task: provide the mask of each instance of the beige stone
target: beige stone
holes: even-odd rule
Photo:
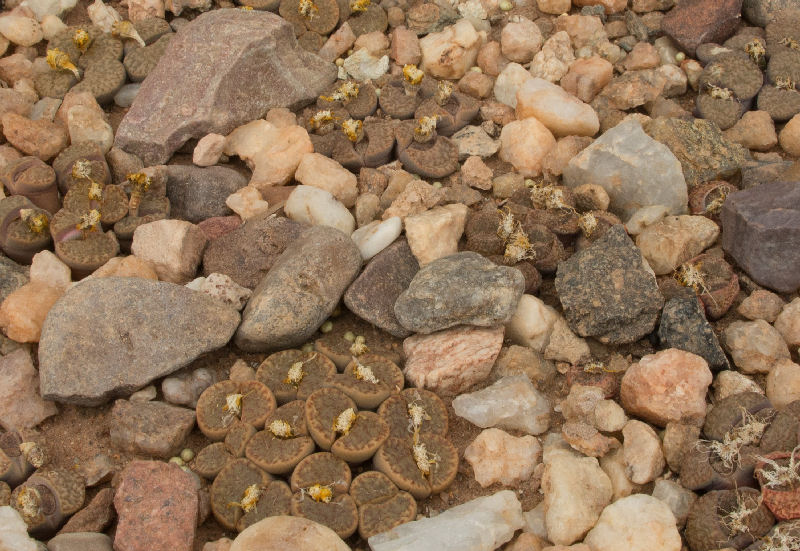
[[[560,81],[569,70],[571,66],[575,61],[575,56],[571,44],[570,36],[564,31],[560,31],[553,34],[543,45],[541,51],[536,53],[531,64],[530,71],[532,76],[541,78],[553,83]]]
[[[90,108],[80,105],[71,107],[68,113],[68,128],[71,145],[90,141],[96,143],[100,148],[103,153],[107,153],[112,147],[114,138],[114,133],[112,128],[108,122],[106,122],[102,116],[98,116],[96,112]]]
[[[133,254],[151,263],[160,280],[180,284],[184,284],[194,279],[197,268],[202,258],[202,253],[208,240],[205,234],[198,226],[186,221],[168,219],[148,223],[140,226],[135,230],[131,250]]]
[[[382,216],[383,220],[396,216],[404,219],[408,216],[419,214],[435,206],[442,200],[444,192],[440,189],[435,188],[423,180],[413,179],[404,186],[402,190],[391,203],[391,204],[384,212]],[[390,179],[390,188],[392,183],[392,179]]]
[[[356,37],[347,21],[333,33],[329,37],[317,54],[326,61],[332,62],[350,49],[356,41]]]
[[[29,282],[9,295],[0,306],[0,327],[9,338],[18,342],[38,342],[41,334],[42,327],[48,312],[59,298],[63,295],[64,289],[41,283]]]
[[[501,160],[511,163],[518,172],[526,177],[536,177],[541,174],[543,161],[548,152],[555,146],[556,141],[552,133],[540,122],[534,118],[527,119],[511,122],[502,129],[500,137],[501,147],[499,154]]]
[[[782,309],[780,313],[775,320],[774,327],[782,336],[788,345],[793,346],[800,346],[800,298],[796,298]]]
[[[356,40],[353,46],[353,50],[365,49],[372,55],[376,57],[380,57],[385,54],[389,47],[389,41],[386,35],[379,31],[374,31],[360,35]]]
[[[137,277],[145,279],[156,280],[158,279],[156,272],[150,262],[134,255],[122,257],[116,257],[111,259],[87,277]]]
[[[796,400],[800,399],[800,366],[788,359],[783,359],[778,361],[767,377],[766,390],[766,394],[773,406],[778,409],[782,409],[792,402]]]
[[[770,323],[774,322],[782,310],[786,303],[777,295],[769,290],[757,289],[752,292],[749,296],[745,298],[737,308],[737,313],[750,320],[762,319]]]
[[[779,360],[791,358],[789,349],[780,332],[764,320],[754,321],[735,321],[725,328],[723,335],[724,343],[738,369],[745,374],[764,373],[770,372]]]
[[[128,0],[127,4],[128,8],[128,16],[131,22],[136,22],[153,17],[164,19],[165,17],[165,11],[164,0]]]
[[[457,23],[445,28],[440,32],[428,34],[419,41],[422,54],[422,64],[426,72],[432,76],[438,78],[457,79],[462,77],[475,63],[480,46],[485,41],[486,35],[485,31],[477,32],[471,23],[465,19],[460,19]]]
[[[541,49],[544,40],[541,32],[538,26],[532,21],[524,17],[519,17],[518,19],[511,21],[504,26],[501,32],[501,52],[508,59],[514,62],[521,63],[526,63],[532,60],[534,55]]]
[[[785,125],[779,136],[780,146],[788,153],[796,157],[800,156],[800,114],[797,114]]]
[[[498,482],[503,485],[508,486],[516,485],[528,479],[532,474],[541,457],[541,446],[535,437],[528,435],[520,437],[515,437],[502,430],[495,428],[489,428],[482,431],[464,451],[464,459],[472,466],[476,481],[484,488]]]
[[[39,390],[39,380],[38,371],[34,368],[29,351],[23,349],[18,349],[0,359],[0,377],[4,383],[0,387],[0,424],[5,430],[24,429],[33,428],[47,418],[59,412],[54,402],[42,400]],[[0,536],[0,548],[3,548],[2,541]]]
[[[768,151],[777,145],[778,139],[773,121],[769,114],[765,111],[747,111],[735,125],[724,132],[725,138],[739,144],[753,151]]]
[[[592,136],[598,132],[600,126],[597,114],[592,107],[566,92],[563,88],[540,78],[534,78],[525,82],[517,93],[517,101],[516,114],[518,119],[525,119],[533,116],[557,137],[572,135],[587,136]]]
[[[262,214],[269,211],[269,203],[263,200],[261,193],[253,186],[249,185],[238,190],[226,198],[226,205],[243,220],[245,220]]]
[[[558,15],[569,12],[571,5],[571,0],[537,0],[537,5],[539,10],[544,13]]]
[[[65,264],[54,254],[47,250],[43,250],[33,256],[30,272],[30,282],[39,283],[64,290],[71,284],[71,269]]]
[[[198,166],[205,167],[216,165],[223,153],[225,142],[225,137],[219,134],[210,133],[199,140],[193,152],[192,163]]]
[[[549,342],[558,314],[553,308],[547,305],[540,298],[527,294],[523,294],[511,319],[506,326],[507,337],[513,343],[530,347],[541,354]]]
[[[353,173],[343,167],[336,161],[318,153],[307,153],[302,157],[295,174],[295,180],[303,184],[325,190],[332,194],[336,199],[349,208],[353,206],[358,195],[357,178]]]
[[[391,50],[390,56],[398,65],[415,64],[419,64],[422,56],[419,40],[416,33],[402,26],[396,28],[392,31]]]
[[[462,183],[475,188],[483,190],[488,190],[492,189],[492,182],[493,172],[483,161],[479,156],[469,156],[462,166],[461,172]]]
[[[661,59],[659,53],[653,45],[647,42],[638,42],[625,59],[623,63],[627,70],[636,70],[656,68],[661,64]]]
[[[591,102],[598,93],[610,82],[613,75],[613,64],[598,56],[593,56],[588,58],[579,59],[572,63],[568,72],[561,80],[561,86],[568,92],[586,103]]]
[[[592,138],[585,136],[566,136],[558,140],[555,146],[548,152],[543,161],[542,166],[544,172],[553,176],[561,176],[564,169],[575,156],[592,143]],[[608,199],[608,195],[602,187],[596,186],[606,194],[606,199]],[[607,210],[608,204],[607,202],[603,208],[597,210]]]
[[[334,531],[325,526],[304,518],[289,516],[272,516],[255,523],[244,530],[237,536],[231,546],[229,551],[274,551],[278,549],[290,549],[294,551],[350,551],[350,547],[339,538]]]
[[[698,255],[715,242],[720,232],[719,226],[708,218],[701,216],[682,215],[680,216],[669,216],[645,228],[636,238],[636,244],[656,275],[664,275],[670,273],[683,263]]]
[[[458,243],[463,233],[468,212],[466,205],[460,204],[450,204],[442,207],[437,207],[423,213],[406,217],[405,222],[405,228],[407,240],[412,252],[417,259],[421,267],[437,259],[458,252]]]
[[[655,431],[647,424],[637,420],[629,420],[622,430],[623,438],[623,456],[625,463],[627,476],[634,484],[644,484],[655,480],[662,472],[666,464],[661,447],[661,443]]]
[[[58,109],[55,120],[65,127],[68,127],[69,121],[69,111],[76,106],[82,106],[91,109],[97,116],[102,117],[106,116],[102,108],[98,103],[91,92],[70,90],[66,94],[63,99],[61,104]]]
[[[577,50],[585,46],[591,46],[602,41],[607,39],[607,37],[602,22],[599,17],[579,15],[578,14],[570,15],[564,14],[555,19],[555,32],[564,31],[568,33],[573,44],[573,48]]]
[[[22,46],[29,47],[34,46],[43,39],[43,32],[39,23],[33,18],[20,15],[16,15],[4,14],[0,19],[0,34],[12,43]]]
[[[3,133],[10,144],[25,154],[37,157],[44,161],[48,161],[60,153],[66,146],[68,142],[68,137],[66,129],[60,125],[53,122],[42,119],[34,121],[12,112],[6,112],[2,117]]]

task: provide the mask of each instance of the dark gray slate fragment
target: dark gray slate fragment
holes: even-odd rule
[[[790,293],[800,288],[800,181],[764,184],[728,195],[721,213],[723,247],[736,261],[739,266],[757,283],[782,293]]]
[[[226,135],[238,126],[262,117],[271,107],[286,107],[296,109],[312,101],[336,79],[336,66],[298,47],[291,25],[275,14],[255,10],[221,9],[204,13],[182,28],[170,42],[155,68],[148,74],[133,104],[118,128],[115,145],[142,158],[145,165],[162,164],[190,138],[200,138],[211,132]]]
[[[203,168],[190,165],[168,165],[166,169],[167,177],[167,196],[170,200],[171,212],[170,218],[184,219],[196,223],[212,217],[229,215],[233,213],[224,202],[228,196],[248,184],[248,179],[237,171],[226,167],[214,166]]]
[[[40,388],[43,398],[82,405],[98,405],[115,396],[128,394],[187,365],[201,354],[223,347],[230,340],[240,320],[238,312],[214,298],[171,283],[132,278],[92,278],[70,288],[49,312],[44,324],[38,350],[39,359]]]
[[[29,268],[23,267],[7,257],[0,257],[0,303],[6,299],[9,295],[29,281]]]
[[[400,294],[406,290],[419,269],[418,263],[405,239],[399,239],[374,257],[350,286],[344,296],[344,302],[348,309],[361,318],[399,338],[407,337],[412,333],[399,324],[394,311],[394,305]]]
[[[394,310],[400,324],[409,331],[426,334],[463,324],[488,327],[504,324],[513,316],[525,287],[525,279],[521,272],[514,268],[498,266],[476,252],[461,252],[435,260],[421,268],[411,282],[408,289],[398,297]]]
[[[158,401],[130,402],[126,400],[116,400],[111,412],[110,435],[112,445],[119,450],[129,453],[165,458],[169,458],[178,454],[195,423],[195,412],[189,409],[178,407]]]
[[[294,242],[308,226],[283,217],[263,215],[248,220],[239,227],[211,241],[205,249],[203,260],[204,275],[208,276],[212,273],[221,273],[229,276],[238,284],[253,290],[259,284],[278,258],[290,244]]]
[[[235,336],[235,344],[246,351],[267,351],[297,346],[306,342],[333,311],[347,288],[359,273],[362,261],[359,249],[348,235],[334,228],[322,226],[314,226],[306,231],[288,248],[281,255],[255,290],[242,315],[242,322]]]
[[[658,333],[662,348],[676,348],[702,356],[713,370],[729,369],[729,362],[711,326],[706,319],[696,296],[692,293],[690,297],[676,297],[667,301],[662,312]]]
[[[654,274],[629,236],[622,225],[615,225],[590,246],[577,252],[558,266],[555,284],[567,320],[572,330],[584,337],[594,337],[604,343],[620,344],[633,342],[653,331],[664,300],[658,289]]]

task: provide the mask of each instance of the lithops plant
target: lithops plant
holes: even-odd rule
[[[373,354],[365,354],[359,357],[354,356],[342,374],[333,375],[329,380],[331,385],[345,393],[362,409],[373,409],[377,407],[392,394],[401,391],[404,385],[404,377],[400,368],[393,362],[381,356]]]
[[[691,213],[697,215],[701,215],[713,220],[719,224],[719,216],[722,206],[730,193],[737,191],[736,187],[727,182],[719,180],[714,180],[702,184],[694,188],[689,195],[689,208]]]
[[[376,471],[367,471],[354,478],[351,484],[350,493],[358,506],[359,518],[358,531],[360,536],[365,539],[373,535],[387,531],[399,525],[415,520],[417,511],[416,501],[409,493],[400,491],[384,474]]]
[[[20,194],[0,200],[0,247],[7,256],[19,263],[30,264],[34,255],[49,246],[51,239],[49,229],[52,216],[48,211],[38,208],[28,199]]]
[[[351,10],[351,14],[347,21],[356,37],[372,32],[385,32],[388,26],[388,17],[386,12],[379,4],[364,0],[356,0],[350,2]]]
[[[698,112],[703,117],[716,123],[724,130],[734,125],[749,106],[752,99],[757,95],[763,84],[763,75],[757,64],[753,62],[747,54],[739,52],[718,55],[714,60],[707,64],[699,80],[699,92],[696,102]]]
[[[191,469],[199,475],[207,479],[214,479],[228,462],[234,459],[233,455],[228,450],[224,442],[215,442],[199,450],[192,463]]]
[[[379,105],[384,113],[394,119],[403,120],[412,118],[416,110],[425,98],[430,97],[435,93],[435,84],[431,86],[428,79],[418,79],[416,71],[404,71],[403,77],[391,79],[382,87],[379,99]]]
[[[796,89],[779,87],[773,84],[766,84],[762,89],[758,96],[757,105],[758,109],[768,112],[772,119],[777,122],[783,122],[787,121],[800,112],[800,91]]]
[[[103,232],[101,224],[101,212],[97,209],[91,209],[80,214],[62,208],[53,218],[50,224],[50,233],[53,238],[56,254],[63,262],[69,266],[76,278],[83,277],[91,273],[117,255],[120,249],[116,236],[112,231]]]
[[[755,486],[753,471],[760,448],[761,439],[775,414],[768,402],[761,394],[746,392],[727,397],[719,402],[707,417],[703,430],[704,438],[692,445],[687,453],[681,466],[680,482],[685,487],[692,490],[713,489],[728,489],[739,486]]]
[[[146,45],[152,44],[166,34],[172,34],[173,30],[166,20],[158,17],[148,17],[150,18],[141,19],[135,22],[134,26],[139,35]],[[125,52],[142,46],[134,41],[125,41]]]
[[[281,0],[279,7],[279,14],[286,20],[291,23],[298,37],[308,30],[323,35],[327,34],[333,30],[339,21],[339,6],[335,0]]]
[[[213,384],[205,390],[198,400],[196,410],[198,427],[211,441],[219,441],[224,439],[236,420],[258,427],[263,426],[266,419],[274,410],[276,406],[275,398],[269,388],[259,381],[247,381],[239,382],[226,380]]]
[[[391,161],[395,143],[394,132],[395,124],[391,121],[369,121],[365,122],[355,119],[348,119],[342,122],[341,134],[333,144],[332,157],[346,168],[355,171],[363,167],[378,167]]]
[[[225,528],[231,530],[242,530],[251,524],[268,516],[289,514],[290,492],[285,482],[273,480],[271,476],[247,459],[240,458],[229,461],[218,474],[211,486],[210,493],[211,510],[216,520]]]
[[[437,132],[444,136],[450,136],[468,124],[477,116],[480,104],[477,100],[459,92],[454,92],[453,85],[450,81],[442,80],[437,83],[437,90],[434,96],[423,101],[415,111],[414,117],[418,119],[427,116],[437,116]]]
[[[33,465],[29,459],[28,455],[24,453],[21,447],[23,440],[17,431],[8,431],[0,435],[0,481],[13,488],[25,481],[35,468],[41,467],[41,464]]]
[[[436,135],[436,119],[432,117],[423,117],[415,121],[405,121],[397,126],[395,133],[397,144],[397,157],[409,171],[426,178],[444,178],[459,169],[457,145],[447,137]]]
[[[448,429],[448,417],[446,405],[435,393],[424,389],[408,388],[398,394],[390,396],[381,405],[378,410],[378,415],[389,425],[391,437],[413,441],[415,435],[431,435],[446,436]]]
[[[36,157],[23,157],[9,162],[0,172],[0,182],[7,190],[9,194],[26,196],[35,206],[54,213],[60,208],[55,172],[51,167]]]
[[[800,447],[797,447],[790,451],[780,451],[756,457],[758,461],[755,468],[755,475],[760,485],[764,503],[779,521],[798,519],[800,515]]]
[[[374,86],[369,83],[358,83],[354,81],[346,81],[342,83],[336,82],[325,92],[318,97],[316,104],[319,109],[344,109],[350,115],[346,118],[363,119],[375,112],[378,104],[378,98]]]
[[[53,162],[53,166],[58,182],[59,191],[64,196],[71,186],[78,182],[85,182],[93,181],[103,185],[111,184],[111,173],[101,148],[95,142],[86,141],[69,146],[58,155]]]
[[[126,216],[128,212],[128,198],[121,186],[113,185],[104,186],[93,181],[75,183],[66,194],[63,200],[63,208],[74,213],[83,213],[95,209],[99,210],[101,223],[107,227],[114,224]]]
[[[256,379],[270,388],[279,404],[284,404],[297,399],[304,400],[316,390],[325,386],[327,378],[336,372],[336,367],[330,359],[319,353],[290,349],[274,353],[267,357],[261,364],[256,373]]]
[[[720,318],[730,309],[738,294],[739,288],[738,277],[731,266],[725,261],[721,254],[716,254],[712,252],[707,252],[691,259],[679,267],[676,273],[676,278],[685,286],[691,287],[695,292],[702,303],[709,318],[714,319]],[[681,281],[681,272],[686,273],[687,269],[701,279],[691,278],[689,282]]]
[[[235,418],[223,441],[226,448],[232,456],[237,458],[245,456],[245,450],[250,440],[258,431],[254,426]]]
[[[308,436],[305,420],[305,402],[301,400],[295,400],[279,407],[267,419],[265,423],[265,429],[255,434],[248,443],[245,452],[248,459],[270,474],[282,475],[291,472],[302,459],[315,451],[315,444],[312,438]]]
[[[145,47],[146,45],[135,26],[131,21],[125,20],[124,20],[113,23],[110,32],[111,36],[123,40],[125,39],[135,41],[140,47]]]
[[[86,69],[82,80],[72,88],[76,91],[86,91],[91,93],[100,104],[105,104],[109,103],[113,100],[114,96],[125,83],[127,76],[125,68],[121,62],[111,57],[103,57],[91,63]]]
[[[768,533],[750,546],[746,548],[746,551],[793,551],[800,548],[800,521],[795,520],[793,521],[781,522],[772,527]]]
[[[385,334],[369,324],[353,317],[345,320],[340,319],[333,323],[332,329],[314,341],[314,349],[333,361],[339,371],[343,371],[351,361],[353,356],[357,357],[363,354],[372,353],[383,356],[397,364],[401,361],[397,348],[396,341],[387,339]]]
[[[358,515],[356,503],[348,493],[352,476],[350,469],[345,462],[329,453],[321,452],[308,456],[299,463],[292,474],[290,482],[291,488],[294,493],[291,503],[292,514],[306,518],[327,526],[333,530],[342,538],[347,538],[356,531],[358,524]]]
[[[128,76],[132,82],[142,82],[145,78],[156,65],[164,53],[174,34],[170,33],[163,36],[152,44],[145,47],[132,49],[125,57],[123,63]]]
[[[28,530],[31,535],[41,539],[51,536],[60,527],[64,520],[79,510],[83,505],[85,497],[85,488],[83,479],[80,475],[68,470],[60,470],[38,471],[29,477],[26,482],[16,488],[13,492],[11,498],[11,504],[20,514],[28,526]]]
[[[743,549],[765,535],[775,523],[774,518],[767,508],[761,503],[759,491],[749,488],[712,491],[700,497],[691,507],[686,524],[685,537],[692,551],[708,551],[714,549],[728,548]]]
[[[298,44],[301,48],[312,53],[317,53],[326,41],[326,37],[316,32],[309,30],[297,37]]]
[[[578,225],[580,229],[580,233],[576,242],[576,250],[580,250],[587,247],[600,238],[612,227],[623,222],[615,215],[607,211],[593,211],[582,212],[578,217]]]
[[[374,468],[383,473],[401,489],[407,491],[417,499],[423,499],[431,495],[439,493],[451,485],[458,472],[458,453],[455,447],[444,437],[433,434],[420,434],[412,439],[389,437],[373,457]]]
[[[776,412],[775,416],[761,438],[760,448],[765,453],[769,453],[777,451],[785,451],[795,449],[800,442],[800,400],[795,400]]]
[[[114,225],[114,231],[119,239],[123,250],[129,250],[135,229],[141,225],[168,217],[170,212],[170,203],[166,193],[166,173],[162,170],[152,167],[139,172],[127,174],[126,182],[122,185],[129,195],[128,215]]]

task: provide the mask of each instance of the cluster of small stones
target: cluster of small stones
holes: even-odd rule
[[[793,0],[567,0],[412,2],[397,0],[221,0],[220,8],[275,12],[290,25],[300,48],[337,67],[339,79],[300,109],[275,108],[223,135],[210,131],[197,142],[192,160],[196,167],[225,167],[245,179],[214,208],[222,214],[183,222],[173,212],[185,198],[170,188],[170,167],[187,163],[185,146],[168,165],[153,165],[114,145],[114,127],[183,28],[212,5],[207,0],[129,0],[126,11],[96,0],[81,14],[73,2],[6,1],[0,19],[0,244],[3,254],[0,357],[38,342],[49,310],[80,278],[121,275],[185,284],[201,272],[212,281],[210,250],[233,232],[271,219],[280,230],[242,248],[270,259],[241,259],[258,281],[237,280],[234,267],[210,293],[239,310],[258,292],[279,256],[307,226],[330,226],[351,237],[365,263],[321,317],[289,346],[254,345],[239,332],[226,350],[239,358],[233,366],[222,360],[180,400],[166,390],[192,377],[163,379],[163,400],[194,407],[197,428],[167,455],[197,483],[198,525],[232,538],[272,517],[299,517],[325,527],[355,549],[387,549],[377,536],[476,496],[513,488],[525,507],[524,523],[505,519],[507,549],[616,549],[623,540],[631,551],[800,550],[800,167],[800,2]],[[0,416],[0,506],[11,505],[36,540],[48,541],[74,516],[84,531],[113,533],[114,504],[84,505],[87,486],[118,486],[111,473],[138,454],[121,449],[117,465],[103,454],[95,471],[69,467],[70,457],[52,457],[34,422],[15,428],[6,413],[28,408],[3,394]],[[475,253],[522,276],[522,299],[500,276],[467,298],[447,289],[409,299],[418,268],[428,275]],[[382,270],[367,305],[351,294],[356,276]],[[128,397],[133,408],[159,395],[152,385]],[[57,416],[46,423],[48,435],[74,430]],[[381,266],[383,251],[399,257],[397,271]],[[442,361],[419,358],[427,347],[444,349]],[[509,294],[516,301],[506,317],[495,315]],[[318,283],[299,274],[296,284],[304,292]],[[151,426],[129,439],[157,439]],[[218,551],[232,542],[224,538],[203,548]],[[26,389],[42,403],[36,379]],[[134,233],[154,241],[137,249]],[[478,305],[453,304],[451,294]]]

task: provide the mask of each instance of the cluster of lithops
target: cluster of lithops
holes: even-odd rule
[[[281,0],[277,6],[279,14],[292,25],[300,46],[309,51],[316,53],[324,45],[328,34],[346,21],[355,36],[373,32],[384,32],[388,26],[388,18],[384,9],[379,5],[368,0]],[[258,9],[274,9],[272,5],[262,6],[262,0],[242,0],[241,4]]]
[[[85,481],[79,474],[65,469],[43,470],[46,460],[43,452],[37,443],[24,441],[17,431],[11,431],[0,434],[0,506],[9,505],[16,509],[27,525],[30,534],[41,539],[54,535],[67,519],[82,507],[85,499]]]
[[[34,157],[23,157],[8,164],[0,173],[0,181],[13,195],[0,201],[0,246],[5,254],[20,263],[29,264],[34,254],[53,245],[57,256],[70,267],[75,278],[84,277],[120,253],[120,249],[129,250],[134,231],[140,225],[168,217],[170,207],[166,192],[166,175],[156,167],[127,174],[125,180],[111,185],[111,171],[101,150],[94,142],[83,142],[66,148],[54,161],[52,168]]]
[[[326,525],[344,539],[357,532],[365,538],[416,518],[416,501],[442,491],[454,481],[458,466],[458,452],[446,438],[449,423],[445,405],[434,393],[419,389],[405,389],[402,371],[390,358],[367,351],[366,339],[361,335],[334,338],[345,343],[351,360],[337,369],[337,363],[318,350],[285,350],[271,354],[260,365],[253,380],[243,382],[221,381],[204,390],[197,403],[197,426],[213,443],[200,450],[189,465],[198,475],[211,480],[211,511],[223,527],[240,531],[266,516],[285,514],[304,517]],[[337,348],[332,338],[320,347]],[[352,467],[356,465],[361,473],[353,479]]]
[[[749,27],[726,41],[722,47],[712,44],[705,44],[698,48],[698,58],[706,63],[699,80],[699,91],[696,101],[696,109],[699,116],[714,122],[723,130],[730,128],[755,104],[759,110],[767,112],[775,122],[786,122],[800,111],[800,24],[800,13],[787,11],[766,25],[765,33],[759,33],[760,29]]]

